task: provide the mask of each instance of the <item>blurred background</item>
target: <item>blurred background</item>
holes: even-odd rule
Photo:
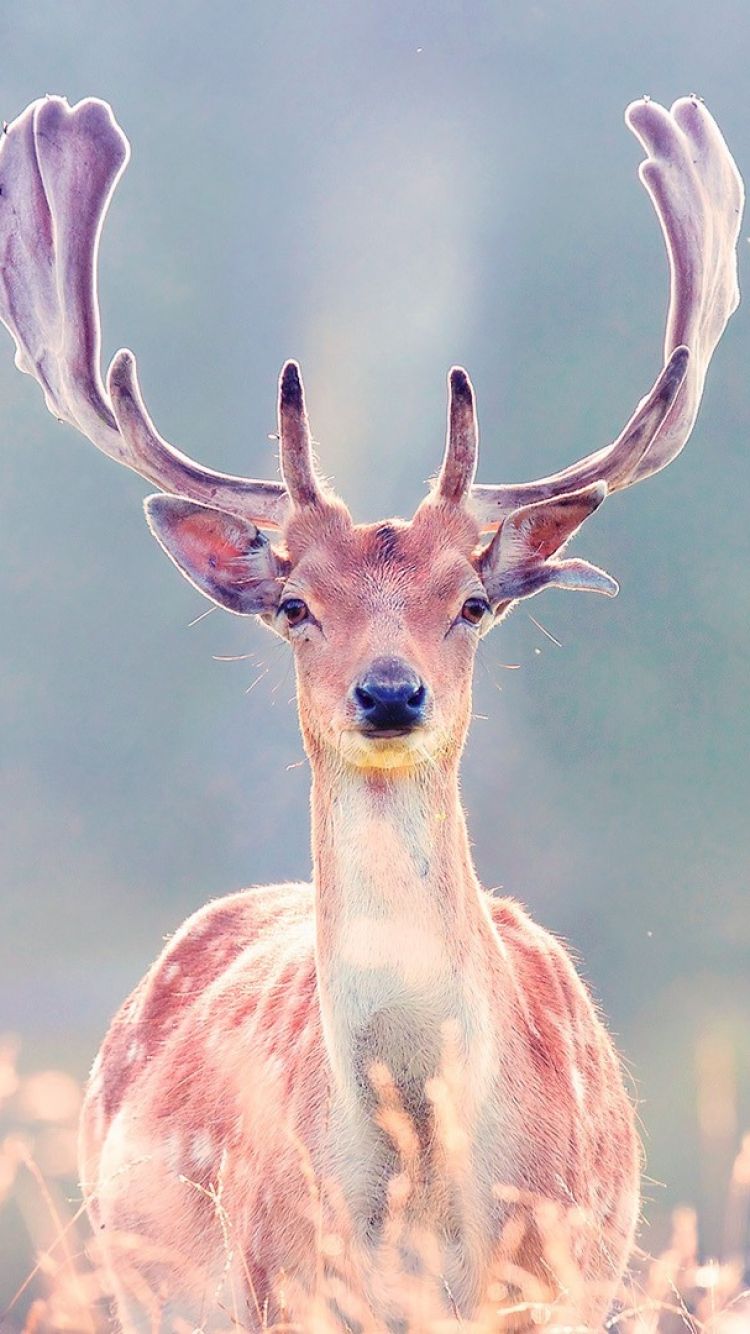
[[[658,225],[635,172],[642,153],[621,119],[627,102],[646,93],[665,103],[697,90],[715,114],[742,171],[750,172],[750,14],[743,0],[687,7],[682,0],[553,0],[188,3],[15,1],[0,16],[0,115],[9,120],[44,92],[109,100],[134,149],[105,228],[100,277],[105,363],[122,343],[136,351],[146,401],[163,434],[206,464],[273,479],[276,376],[286,356],[300,358],[322,463],[361,521],[413,512],[443,449],[446,368],[466,364],[477,388],[482,434],[480,481],[516,481],[548,472],[613,439],[660,367],[668,274]],[[698,1205],[704,1254],[723,1249],[727,1176],[750,1117],[750,905],[748,901],[748,538],[750,314],[741,307],[716,353],[697,427],[686,451],[664,474],[606,504],[575,546],[622,581],[616,602],[550,591],[523,607],[482,646],[463,787],[480,873],[570,942],[616,1036],[639,1100],[647,1167],[644,1246],[655,1246],[664,1217],[681,1200]],[[178,575],[147,534],[140,506],[147,487],[47,415],[38,386],[14,370],[12,340],[0,330],[0,1030],[19,1037],[21,1069],[84,1076],[113,1012],[181,920],[207,899],[251,883],[308,875],[308,777],[295,720],[293,675],[286,647],[257,624],[214,611]],[[30,1265],[19,1202],[0,1213],[0,1309]],[[9,1119],[45,1120],[26,1083],[26,1103],[10,1102]],[[60,1074],[57,1088],[73,1123],[76,1095]]]

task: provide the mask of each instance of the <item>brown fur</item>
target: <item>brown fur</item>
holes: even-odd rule
[[[84,1117],[82,1157],[85,1182],[119,1288],[118,1311],[125,1328],[137,1328],[142,1301],[127,1291],[133,1268],[173,1313],[215,1329],[230,1286],[241,1295],[242,1319],[257,1324],[256,1303],[280,1314],[279,1275],[286,1274],[296,1312],[331,1281],[320,1234],[342,1237],[334,1269],[385,1320],[398,1323],[403,1297],[391,1263],[433,1285],[435,1314],[457,1307],[467,1319],[483,1310],[499,1281],[512,1301],[529,1292],[560,1302],[563,1280],[550,1259],[541,1220],[544,1208],[556,1207],[569,1235],[570,1262],[580,1279],[579,1318],[602,1319],[628,1254],[638,1205],[637,1147],[631,1108],[612,1045],[564,949],[509,900],[491,900],[476,882],[457,785],[458,765],[470,711],[472,666],[479,633],[460,618],[463,601],[481,591],[477,526],[460,508],[428,501],[412,521],[357,528],[338,504],[299,510],[283,535],[289,574],[278,597],[304,599],[312,619],[293,631],[301,725],[313,769],[313,885],[250,890],[208,906],[183,927],[114,1021],[93,1075]],[[374,743],[357,731],[350,689],[374,655],[394,654],[414,667],[430,693],[426,721],[412,737]],[[394,1233],[392,1182],[404,1190],[396,1249],[387,1263],[383,1246]],[[231,1223],[234,1260],[227,1262],[226,1219]],[[121,1235],[135,1236],[123,1267]],[[429,1263],[418,1240],[432,1237]]]
[[[465,370],[450,372],[447,449],[434,489],[413,520],[359,528],[316,476],[299,367],[287,362],[278,397],[283,485],[218,474],[187,458],[157,435],[140,397],[132,354],[120,350],[101,385],[95,263],[101,223],[130,150],[106,103],[48,98],[32,103],[3,134],[0,240],[8,256],[0,312],[17,345],[16,364],[41,382],[49,409],[167,493],[146,501],[150,529],[185,575],[211,599],[238,614],[258,615],[294,643],[302,731],[313,771],[313,890],[284,885],[217,904],[186,924],[116,1019],[93,1073],[82,1124],[82,1163],[89,1203],[116,1284],[118,1317],[125,1327],[259,1325],[287,1307],[319,1326],[310,1295],[323,1293],[335,1312],[357,1292],[375,1317],[401,1329],[416,1298],[405,1277],[418,1271],[434,1312],[493,1315],[519,1293],[554,1302],[563,1289],[573,1318],[599,1322],[627,1255],[638,1203],[634,1120],[611,1044],[564,950],[511,905],[491,902],[477,884],[458,794],[458,765],[470,713],[472,667],[478,635],[518,600],[551,585],[614,594],[615,580],[583,559],[559,559],[567,540],[610,491],[631,485],[663,467],[682,449],[695,421],[710,357],[738,301],[736,250],[743,204],[742,182],[715,122],[697,98],[680,99],[669,111],[647,98],[630,106],[625,116],[647,153],[640,175],[660,214],[672,276],[663,370],[616,441],[554,475],[517,486],[475,486],[477,435],[473,391]],[[374,663],[387,663],[410,730],[367,722]],[[255,525],[283,531],[277,551]],[[487,550],[478,549],[479,531],[498,533]],[[533,1311],[520,1309],[515,1324],[533,1323]],[[411,1328],[427,1325],[423,1302]]]

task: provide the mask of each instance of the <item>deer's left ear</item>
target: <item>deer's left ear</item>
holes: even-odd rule
[[[592,591],[614,597],[618,591],[617,582],[601,569],[581,559],[557,559],[565,545],[581,525],[601,504],[607,493],[606,483],[600,482],[576,491],[519,508],[506,517],[492,541],[479,558],[479,570],[494,612],[501,612],[514,600],[530,596],[551,585],[568,589]]]
[[[267,539],[252,522],[180,497],[159,494],[146,498],[145,508],[148,524],[155,538],[187,579],[201,592],[220,606],[240,615],[265,614],[275,611],[278,605],[285,568],[284,560],[274,552]]]

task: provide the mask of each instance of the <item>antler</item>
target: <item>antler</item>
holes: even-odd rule
[[[460,504],[470,494],[476,470],[478,441],[478,430],[473,387],[465,370],[454,366],[449,373],[449,394],[446,445],[443,463],[435,484],[435,492],[442,500]]]
[[[322,495],[315,473],[301,384],[295,363],[286,363],[280,384],[279,419],[284,485],[225,474],[200,465],[163,440],[151,422],[140,394],[133,355],[124,349],[114,356],[104,389],[100,372],[101,339],[96,288],[96,263],[103,218],[129,155],[128,143],[105,102],[88,98],[71,109],[61,97],[35,101],[7,129],[0,145],[0,318],[17,342],[16,365],[41,383],[49,410],[81,431],[105,453],[166,491],[215,506],[266,527],[282,527],[292,505],[316,504]],[[650,155],[639,172],[660,217],[671,268],[671,297],[667,323],[664,370],[615,443],[546,478],[517,486],[475,486],[476,422],[471,384],[459,367],[451,371],[448,442],[435,492],[445,501],[467,502],[484,529],[494,529],[517,508],[605,481],[610,491],[624,488],[662,468],[682,449],[694,424],[711,355],[737,303],[736,248],[743,203],[742,182],[718,128],[702,103],[693,98],[677,101],[670,112],[647,100],[631,104],[625,118]]]
[[[315,471],[311,437],[305,404],[304,393],[298,363],[289,360],[284,366],[280,376],[278,409],[281,469],[287,491],[294,504],[301,507],[317,505],[322,499],[322,493]]]
[[[472,487],[469,505],[485,530],[497,528],[506,515],[522,506],[579,489],[597,481],[606,481],[609,491],[621,490],[663,468],[681,451],[694,425],[711,356],[739,300],[736,248],[744,200],[742,180],[717,125],[701,101],[695,97],[678,100],[669,111],[646,98],[628,106],[625,119],[649,155],[638,171],[659,216],[670,262],[671,290],[665,341],[665,368],[614,444],[596,452],[554,475],[521,485]]]
[[[48,409],[87,436],[100,450],[166,491],[212,505],[269,528],[282,526],[290,504],[285,485],[224,474],[199,465],[161,438],[146,412],[137,383],[134,357],[126,350],[118,352],[111,363],[105,392],[100,373],[101,336],[97,296],[97,257],[102,224],[117,182],[129,158],[129,144],[105,102],[89,98],[70,108],[64,98],[50,97],[33,102],[7,129],[0,145],[0,318],[17,342],[16,365],[41,383]]]

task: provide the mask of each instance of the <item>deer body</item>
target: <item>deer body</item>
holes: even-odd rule
[[[442,1330],[446,1321],[482,1319],[486,1328],[527,1328],[542,1318],[601,1325],[628,1257],[638,1208],[638,1154],[633,1115],[613,1046],[564,948],[513,903],[487,895],[476,880],[458,788],[459,763],[471,712],[472,671],[478,640],[520,600],[550,586],[615,594],[615,580],[583,559],[563,557],[566,544],[606,497],[664,467],[683,447],[695,420],[709,359],[738,300],[735,251],[743,199],[741,181],[718,129],[700,101],[684,98],[669,111],[647,100],[629,107],[627,119],[650,155],[640,171],[661,220],[673,274],[663,370],[614,444],[547,478],[520,485],[476,486],[477,422],[471,381],[460,367],[450,373],[447,441],[441,471],[412,520],[360,526],[316,474],[299,368],[289,361],[281,373],[278,405],[282,482],[268,483],[216,473],[182,454],[158,435],[141,399],[131,353],[119,352],[102,384],[95,276],[100,227],[128,146],[105,103],[51,98],[32,104],[8,129],[0,146],[0,315],[17,343],[17,365],[40,380],[50,409],[163,490],[145,502],[150,530],[179,569],[206,597],[237,614],[257,617],[288,641],[294,654],[302,734],[311,766],[313,883],[249,890],[209,905],[181,928],[113,1022],[92,1073],[82,1121],[81,1178],[123,1329],[259,1329],[291,1317],[299,1328]]]
[[[638,1158],[632,1111],[612,1046],[564,950],[514,903],[491,898],[478,886],[468,857],[454,774],[442,774],[417,793],[340,789],[313,807],[333,828],[316,851],[316,886],[277,886],[222,899],[190,919],[115,1021],[90,1087],[82,1130],[82,1171],[104,1239],[111,1234],[114,1272],[123,1236],[168,1243],[168,1256],[153,1268],[146,1243],[142,1268],[156,1296],[164,1282],[190,1295],[180,1314],[202,1321],[216,1296],[229,1306],[225,1240],[212,1202],[196,1189],[225,1180],[223,1205],[262,1306],[281,1271],[292,1276],[292,1298],[326,1286],[317,1269],[318,1213],[309,1175],[324,1186],[324,1223],[347,1243],[335,1265],[383,1316],[396,1301],[373,1286],[373,1270],[387,1234],[389,1188],[402,1170],[401,1156],[381,1118],[375,1073],[387,1070],[411,1140],[404,1234],[419,1221],[441,1238],[440,1258],[432,1275],[433,1317],[445,1306],[444,1282],[459,1313],[471,1314],[486,1301],[489,1278],[507,1281],[518,1267],[520,1300],[560,1298],[531,1235],[535,1207],[549,1201],[586,1216],[572,1254],[583,1286],[579,1317],[602,1318],[629,1249],[638,1207]],[[434,1085],[447,1083],[449,1162],[436,1123],[442,1105]],[[242,1318],[252,1327],[253,1306],[241,1269],[233,1280]],[[127,1272],[119,1309],[127,1327],[140,1328]],[[361,815],[338,840],[336,805],[345,819],[361,805]],[[436,822],[442,831],[428,846],[438,865],[424,866],[425,837]],[[409,1247],[397,1259],[396,1274],[409,1267]],[[412,827],[403,837],[404,801]]]
[[[524,1274],[516,1295],[554,1301],[560,1295],[541,1246],[533,1244],[534,1210],[544,1202],[581,1213],[573,1248],[587,1315],[602,1316],[631,1243],[638,1206],[637,1146],[632,1112],[610,1041],[563,948],[509,901],[491,899],[477,883],[458,791],[458,762],[467,718],[464,703],[454,712],[458,725],[429,764],[359,769],[319,745],[301,681],[302,725],[313,768],[313,886],[256,890],[210,906],[180,933],[115,1023],[90,1087],[83,1123],[82,1174],[115,1251],[121,1234],[170,1239],[171,1261],[196,1304],[184,1312],[197,1320],[222,1282],[226,1244],[211,1202],[196,1189],[221,1180],[222,1155],[226,1153],[224,1207],[262,1305],[279,1273],[291,1274],[308,1299],[321,1283],[312,1178],[322,1191],[325,1228],[346,1240],[337,1265],[381,1315],[394,1305],[378,1261],[389,1234],[390,1191],[403,1174],[406,1193],[395,1277],[413,1265],[419,1225],[440,1239],[432,1277],[434,1313],[445,1314],[446,1290],[455,1309],[470,1316],[486,1301],[489,1283]],[[375,582],[383,529],[351,530],[327,558],[373,571],[373,591],[360,611],[363,657],[368,657],[367,639],[418,662],[417,608],[430,602],[416,567],[438,580],[451,574],[462,555],[446,546],[446,518],[428,513],[421,533],[389,531],[386,576]],[[409,568],[409,591],[397,605],[392,588]],[[359,639],[354,607],[346,608],[347,633]],[[182,1217],[186,1230],[175,1236],[171,1221]]]

